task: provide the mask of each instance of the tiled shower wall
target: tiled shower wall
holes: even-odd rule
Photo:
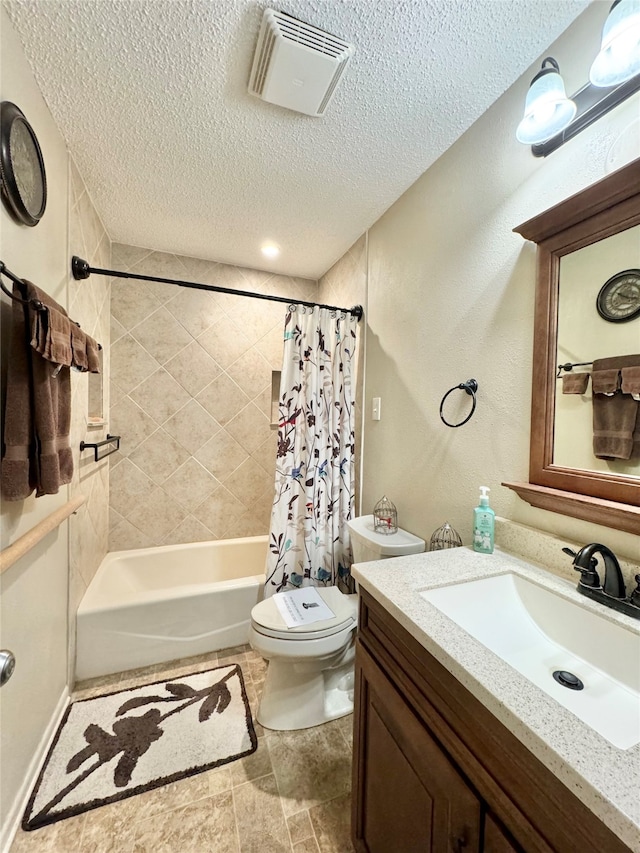
[[[267,534],[273,495],[277,430],[270,428],[272,371],[281,367],[285,304],[178,287],[173,285],[113,279],[111,297],[111,386],[110,433],[122,436],[121,450],[110,457],[110,550]],[[112,262],[115,269],[312,301],[317,298],[317,282],[116,244],[112,246]]]
[[[69,676],[72,683],[75,658],[75,621],[78,605],[108,549],[109,487],[108,460],[96,463],[90,451],[79,452],[80,442],[98,442],[106,436],[107,424],[88,427],[89,407],[89,381],[102,383],[103,412],[108,412],[110,311],[109,304],[110,280],[96,275],[85,281],[69,280],[68,314],[103,346],[102,374],[98,377],[71,371],[72,415],[70,438],[74,461],[74,473],[68,496],[85,495],[86,501],[69,521]],[[69,256],[78,255],[95,267],[108,268],[111,263],[111,243],[73,161],[69,157]]]

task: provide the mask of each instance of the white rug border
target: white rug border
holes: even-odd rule
[[[33,788],[23,815],[21,826],[24,832],[35,831],[49,825],[128,798],[199,774],[232,762],[249,755],[256,751],[258,744],[245,685],[244,676],[241,665],[237,663],[210,667],[209,669],[167,677],[137,685],[115,690],[69,702],[60,721]],[[33,806],[50,759],[57,745],[63,729],[74,705],[96,700],[102,698],[162,684],[172,683],[180,679],[200,675],[220,669],[228,669],[231,665],[236,668],[241,688],[241,694],[245,707],[245,718],[251,746],[247,751],[187,770],[178,772],[158,779],[151,783],[140,785],[109,797],[87,801],[81,805],[75,805],[62,810],[49,819],[44,819],[35,826],[30,826],[28,818]]]

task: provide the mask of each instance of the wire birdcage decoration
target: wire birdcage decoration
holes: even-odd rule
[[[375,532],[387,535],[396,533],[398,529],[397,516],[397,510],[394,504],[384,495],[379,502],[375,505],[373,513],[374,519],[374,528]]]
[[[463,545],[461,538],[455,529],[451,527],[449,523],[446,522],[432,534],[429,546],[429,551],[434,551],[460,547]]]

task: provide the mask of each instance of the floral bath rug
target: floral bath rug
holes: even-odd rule
[[[233,664],[178,678],[71,703],[60,725],[25,812],[22,826],[28,831],[228,763],[256,751],[257,742],[240,666]]]

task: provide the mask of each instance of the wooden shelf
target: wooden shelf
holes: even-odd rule
[[[502,485],[513,490],[525,501],[535,507],[574,517],[605,526],[640,535],[640,507],[616,502],[530,483],[519,483],[503,482]]]

